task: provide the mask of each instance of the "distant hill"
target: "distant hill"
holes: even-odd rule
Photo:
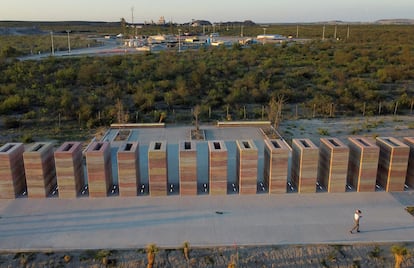
[[[36,35],[45,34],[45,32],[41,30],[37,27],[0,27],[0,35]]]
[[[44,29],[55,29],[53,33],[62,33],[66,34],[66,31],[61,29],[72,28],[72,32],[83,33],[90,33],[89,27],[120,27],[120,22],[112,22],[90,21],[0,21],[0,36],[11,35],[35,35],[48,34],[49,30]]]
[[[381,19],[383,20],[378,20],[374,23],[379,24],[388,24],[405,25],[409,25],[414,24],[414,19]]]

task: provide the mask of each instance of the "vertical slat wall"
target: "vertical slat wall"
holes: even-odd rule
[[[236,140],[237,150],[237,173],[239,180],[239,193],[244,195],[245,194],[257,194],[257,168],[258,154],[258,150],[256,146],[252,140]]]
[[[326,188],[328,192],[345,192],[346,188],[346,184],[348,168],[349,154],[349,148],[342,142],[336,138],[321,138],[320,140],[319,155],[318,182]]]
[[[148,150],[148,166],[149,186],[150,196],[167,196],[167,185],[168,181],[167,176],[168,176],[167,153],[167,141],[154,141],[150,143]]]
[[[0,148],[0,199],[12,199],[26,191],[26,180],[25,175],[24,164],[23,159],[24,147],[23,143],[7,143]]]
[[[81,190],[84,186],[84,175],[83,162],[82,147],[82,143],[78,142],[64,142],[54,153],[56,169],[57,182],[59,189],[59,198],[76,198]]]
[[[196,143],[193,141],[181,141],[179,144],[179,169],[180,191],[180,195],[186,196],[188,195],[192,196],[197,195],[197,156]]]
[[[124,197],[130,197],[137,196],[138,188],[140,183],[139,170],[139,146],[138,142],[128,142],[122,144],[119,148],[117,153],[118,173],[119,196]]]
[[[106,197],[113,183],[112,180],[112,172],[111,153],[110,142],[92,142],[85,153],[86,157],[89,191],[89,197]]]
[[[297,188],[299,193],[316,193],[316,188],[317,177],[318,163],[319,151],[317,146],[309,139],[293,139],[292,142],[292,181]]]
[[[227,195],[227,175],[228,169],[227,171],[228,153],[227,148],[224,141],[208,141],[209,155],[209,172],[210,194],[213,195]]]
[[[392,137],[377,137],[376,142],[377,146],[379,146],[380,150],[378,169],[377,178],[377,183],[381,185],[386,191],[404,191],[404,186],[407,173],[408,160],[409,156],[410,149],[407,145],[396,139]]]
[[[264,177],[266,188],[267,186],[269,190],[269,194],[275,194],[286,193],[287,185],[288,167],[290,148],[283,140],[279,139],[265,139],[264,142],[265,147],[264,150]]]
[[[349,142],[350,154],[349,158],[348,183],[354,187],[358,192],[374,192],[376,188],[376,180],[378,167],[379,155],[379,147],[372,142],[368,139],[364,137],[348,137]]]
[[[406,177],[406,184],[411,187],[414,188],[414,137],[405,137],[404,140],[405,144],[407,144],[410,148],[409,160],[408,165]]]
[[[48,196],[57,185],[56,173],[54,156],[53,145],[52,143],[36,143],[23,153],[24,163],[28,193],[28,198],[44,198]]]

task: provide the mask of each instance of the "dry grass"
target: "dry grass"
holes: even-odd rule
[[[234,263],[236,267],[351,267],[393,267],[394,259],[391,249],[395,244],[366,244],[362,245],[302,245],[249,247],[245,246],[233,247],[199,248],[192,248],[190,260],[186,260],[181,248],[173,249],[159,249],[155,259],[154,267],[228,267],[229,263]],[[86,251],[23,253],[0,253],[0,267],[103,267],[147,267],[147,255],[144,249],[131,249],[129,250],[90,250]],[[406,258],[404,263],[405,267],[414,267],[414,258]],[[408,243],[403,245],[412,256],[414,243]]]

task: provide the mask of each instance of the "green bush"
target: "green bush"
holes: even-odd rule
[[[30,143],[34,142],[34,140],[31,134],[24,134],[21,139],[22,142],[25,143]]]
[[[317,131],[319,135],[324,136],[328,136],[330,135],[328,130],[323,128],[318,128],[318,129]]]

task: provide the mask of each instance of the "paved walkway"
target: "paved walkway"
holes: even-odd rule
[[[208,196],[186,197],[172,196],[160,198],[148,197],[121,198],[113,197],[98,199],[81,198],[72,200],[50,199],[33,200],[29,199],[5,200],[0,201],[0,250],[40,250],[118,248],[134,248],[143,247],[149,243],[154,243],[162,247],[179,247],[186,239],[194,246],[243,245],[280,244],[338,243],[343,244],[373,242],[392,242],[414,240],[414,218],[404,210],[406,205],[414,205],[414,192],[392,194],[384,192],[366,193],[351,193],[338,194],[321,193],[311,194],[296,194],[240,196],[236,195],[216,197]],[[350,235],[349,230],[353,224],[353,213],[356,208],[362,209],[361,233]]]

